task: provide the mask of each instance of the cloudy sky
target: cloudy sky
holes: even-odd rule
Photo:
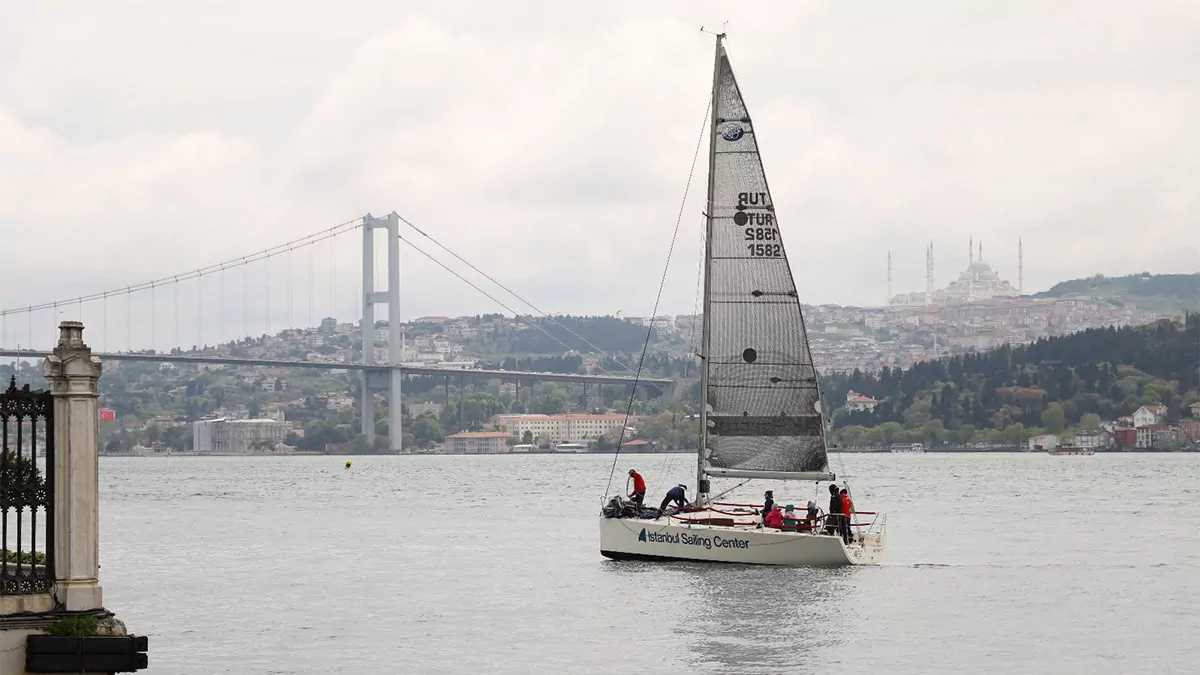
[[[893,251],[895,291],[924,288],[923,246],[935,242],[940,286],[965,267],[968,235],[984,242],[984,257],[1015,283],[1017,237],[1024,237],[1026,290],[1085,275],[1200,271],[1200,4],[1186,1],[926,2],[400,2],[74,2],[14,3],[0,23],[0,228],[8,245],[0,305],[9,308],[133,284],[238,257],[363,215],[395,210],[548,312],[646,314],[652,306],[701,128],[711,80],[712,38],[697,29],[728,22],[729,51],[755,120],[794,274],[804,301],[879,305],[885,296],[887,250]],[[285,309],[288,261],[245,271],[251,290],[241,290],[241,270],[178,293],[205,298],[185,305],[183,321],[223,334],[239,332],[241,321],[305,323],[309,314],[352,316],[361,239],[347,236],[291,254],[293,309]],[[403,252],[404,316],[496,311],[496,305],[408,248]],[[688,312],[694,305],[705,165],[701,157],[663,300],[663,311]],[[164,336],[174,292],[156,295],[156,333]],[[137,309],[107,306],[114,322],[127,310],[143,321],[150,299],[141,295]],[[100,310],[93,303],[84,316],[94,326]],[[317,279],[309,302],[308,269]]]

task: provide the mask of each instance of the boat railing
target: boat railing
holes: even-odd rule
[[[680,515],[700,512],[715,513],[732,518],[754,516],[753,520],[746,522],[726,522],[721,524],[726,526],[743,527],[757,527],[762,523],[757,513],[750,511],[729,511],[725,509],[761,509],[763,504],[724,502],[713,502],[712,506],[700,509],[686,508],[669,517],[683,523],[712,524],[712,517],[680,517]],[[884,536],[886,528],[886,514],[867,511],[854,511],[851,518],[870,517],[865,520],[854,520],[849,524],[856,534],[876,534]],[[797,524],[778,529],[784,531],[819,531],[825,527],[829,514],[822,514],[815,518],[794,518]],[[726,508],[718,510],[717,506]]]

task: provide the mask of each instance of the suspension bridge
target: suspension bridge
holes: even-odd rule
[[[404,363],[400,300],[401,242],[484,295],[567,350],[584,348],[604,352],[565,326],[557,325],[578,344],[570,345],[545,329],[544,322],[557,323],[555,319],[394,212],[379,219],[369,214],[257,252],[204,267],[139,283],[64,299],[0,310],[0,357],[39,358],[51,353],[60,320],[79,320],[89,327],[96,353],[102,360],[279,367],[359,371],[361,379],[361,432],[368,442],[375,441],[374,393],[384,391],[391,411],[399,408],[405,376],[425,375],[520,382],[559,381],[598,386],[623,385],[675,395],[674,380],[642,377],[625,364],[622,373],[573,374],[489,369],[460,369]],[[266,346],[249,347],[250,356],[234,356],[231,345],[301,329],[311,332],[323,319],[358,314],[359,345],[354,349],[360,360],[330,357],[313,348],[283,358]],[[532,309],[534,313],[519,312],[452,267],[447,255]],[[382,305],[387,315],[386,350],[376,347],[376,307]],[[389,421],[389,445],[394,452],[401,449],[402,427],[397,416]],[[440,256],[413,241],[418,237],[441,250]],[[406,237],[401,222],[417,234]],[[311,346],[322,336],[313,332]]]

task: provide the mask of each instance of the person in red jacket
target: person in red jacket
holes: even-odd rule
[[[778,529],[783,527],[783,515],[778,506],[776,506],[764,516],[764,526]]]
[[[633,502],[640,506],[643,502],[646,492],[646,485],[643,477],[634,469],[630,469],[628,473],[633,482],[633,490],[628,496]]]
[[[842,508],[844,527],[844,537],[848,543],[854,539],[851,523],[853,512],[853,503],[847,489],[844,488],[840,490],[840,495],[842,502]]]

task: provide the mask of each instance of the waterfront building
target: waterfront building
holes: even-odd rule
[[[626,420],[626,415],[615,413],[603,414],[558,414],[554,415],[534,414],[514,414],[498,415],[493,418],[493,422],[499,429],[522,439],[526,431],[530,432],[534,439],[545,439],[553,443],[578,443],[604,435],[617,435],[623,430]]]
[[[247,419],[243,420],[224,418],[200,420],[193,423],[193,448],[195,452],[203,454],[219,454],[240,455],[274,451],[275,447],[283,443],[284,439],[292,430],[292,423],[270,419]]]
[[[455,454],[499,454],[509,452],[508,440],[512,438],[509,434],[501,432],[464,432],[445,436],[445,445],[447,452]]]

